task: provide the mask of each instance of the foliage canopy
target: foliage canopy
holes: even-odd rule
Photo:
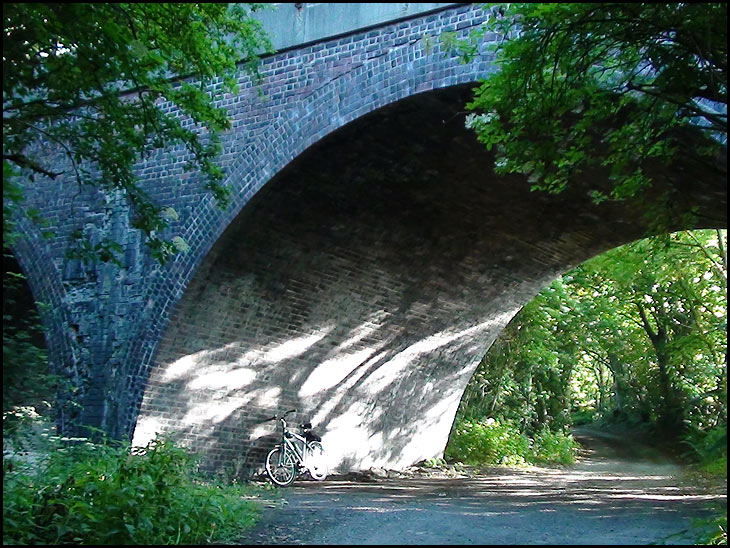
[[[681,150],[682,155],[696,155],[691,160],[714,165],[713,155],[726,154],[727,122],[727,3],[516,3],[492,5],[493,16],[482,32],[496,31],[502,38],[494,47],[498,69],[486,78],[475,94],[468,123],[488,149],[495,150],[497,173],[523,173],[535,189],[559,193],[577,177],[599,168],[607,171],[612,187],[592,190],[595,201],[633,197],[652,183],[652,173],[646,168],[651,165],[669,165],[680,147],[682,130],[690,129],[704,133],[703,145],[692,151]],[[461,45],[467,57],[476,53],[480,41],[473,40]]]
[[[77,183],[112,192],[122,192],[135,214],[133,226],[144,231],[153,254],[161,262],[180,247],[158,235],[170,221],[162,205],[154,203],[138,183],[134,170],[135,163],[163,147],[182,146],[189,154],[188,168],[200,170],[206,186],[221,204],[226,204],[227,190],[222,184],[223,172],[216,162],[220,132],[231,126],[225,111],[214,104],[216,95],[236,91],[238,64],[245,61],[250,72],[254,74],[258,54],[271,48],[259,24],[250,14],[262,4],[192,3],[8,3],[3,5],[3,165],[4,233],[9,233],[9,221],[22,199],[22,179],[38,176],[59,177],[58,167],[36,153],[33,145],[43,141],[61,150]],[[106,241],[93,250],[101,259],[113,260],[118,244]],[[180,114],[171,114],[173,104]]]
[[[518,314],[490,350],[470,382],[460,408],[460,416],[472,421],[489,417],[516,422],[523,432],[534,433],[547,426],[557,431],[572,423],[571,411],[587,411],[592,418],[625,425],[652,426],[667,438],[706,433],[727,424],[727,261],[725,231],[693,231],[638,241],[597,257],[556,280]]]

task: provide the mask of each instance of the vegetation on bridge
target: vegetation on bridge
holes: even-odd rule
[[[727,121],[727,3],[519,3],[492,5],[494,16],[473,40],[456,45],[467,60],[479,50],[479,35],[493,31],[503,37],[494,47],[499,70],[489,74],[476,92],[468,122],[488,149],[495,151],[497,173],[518,173],[527,177],[533,189],[559,193],[575,180],[603,170],[611,183],[592,189],[595,201],[622,200],[640,195],[652,185],[655,174],[681,158],[683,164],[728,174],[716,159],[726,157]],[[656,234],[662,232],[677,216],[660,201],[649,213]],[[691,148],[681,145],[690,133],[697,140]],[[657,189],[664,198],[672,197],[673,188]],[[455,47],[453,39],[446,39],[447,46]]]
[[[228,112],[214,103],[223,93],[236,93],[240,62],[255,76],[259,53],[271,48],[259,22],[250,16],[261,4],[189,3],[7,3],[3,8],[3,157],[4,241],[11,232],[13,215],[34,213],[22,205],[24,180],[40,177],[67,177],[80,185],[89,185],[127,201],[134,215],[133,227],[143,231],[153,255],[162,262],[185,246],[184,241],[162,232],[177,215],[165,204],[155,203],[138,183],[135,167],[139,161],[177,145],[185,149],[189,159],[185,169],[200,171],[206,187],[222,205],[226,203],[228,190],[222,184],[224,173],[215,160],[220,151],[219,133],[230,127]],[[79,238],[78,256],[87,259],[116,260],[121,244],[111,239],[92,243]],[[37,146],[41,142],[60,152],[68,173],[59,172],[59,157]]]
[[[6,3],[3,7],[3,247],[7,259],[16,236],[14,223],[20,215],[42,224],[44,220],[24,203],[24,187],[36,178],[63,178],[126,200],[133,213],[132,228],[144,232],[152,255],[162,262],[185,247],[184,241],[164,231],[177,214],[164,204],[155,203],[138,183],[134,165],[159,151],[179,146],[188,152],[188,169],[200,171],[207,188],[221,204],[226,204],[227,190],[222,184],[224,173],[216,162],[220,132],[230,127],[227,111],[214,105],[219,94],[235,92],[241,62],[255,78],[258,55],[270,47],[258,22],[250,14],[261,5],[216,3]],[[54,401],[49,388],[58,382],[48,374],[43,348],[36,335],[38,322],[13,307],[25,282],[17,269],[4,264],[3,343],[3,544],[195,544],[225,541],[251,523],[256,512],[235,486],[222,488],[193,477],[193,463],[184,451],[162,440],[146,449],[132,452],[128,447],[69,445],[69,441],[29,446],[25,421],[31,417],[32,429],[43,423],[35,409],[46,411],[43,400]],[[116,261],[121,248],[117,240],[87,241],[78,234],[76,256],[85,260]],[[58,158],[41,147],[57,149],[69,172],[59,173]]]
[[[727,5],[722,3],[695,4],[599,3],[575,4],[491,4],[492,18],[467,41],[455,41],[452,35],[442,36],[442,44],[468,61],[482,49],[481,39],[493,32],[502,37],[490,48],[500,69],[486,76],[468,107],[472,110],[467,123],[495,157],[495,172],[525,175],[533,190],[561,193],[579,178],[601,180],[591,174],[605,172],[609,183],[592,189],[594,201],[640,199],[646,205],[651,232],[661,235],[678,222],[692,224],[693,211],[667,208],[676,189],[667,186],[650,191],[661,199],[645,200],[657,174],[677,162],[726,177],[727,131]],[[600,257],[556,281],[514,319],[480,367],[465,395],[450,446],[451,457],[464,457],[470,448],[469,436],[481,444],[487,436],[536,436],[547,429],[561,433],[577,411],[607,422],[650,426],[677,439],[689,438],[699,453],[709,453],[718,443],[700,440],[726,439],[726,333],[727,264],[724,233],[687,233],[639,242]],[[696,142],[690,150],[680,144],[689,134]]]

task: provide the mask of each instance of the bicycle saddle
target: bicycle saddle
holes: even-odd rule
[[[310,421],[306,423],[300,424],[300,427],[303,431],[307,442],[314,441],[321,442],[321,437],[311,431],[312,425]]]

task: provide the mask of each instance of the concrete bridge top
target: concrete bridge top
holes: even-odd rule
[[[370,28],[425,14],[458,5],[454,3],[267,3],[267,8],[257,13],[255,17],[262,22],[275,50],[280,51]]]

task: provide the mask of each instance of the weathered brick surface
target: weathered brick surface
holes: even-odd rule
[[[176,431],[192,446],[234,471],[255,470],[274,440],[275,424],[261,421],[279,410],[299,408],[298,421],[312,419],[323,431],[333,464],[341,468],[398,467],[442,453],[464,387],[485,351],[514,313],[557,274],[601,251],[643,235],[639,211],[611,206],[593,207],[583,188],[558,198],[531,192],[522,180],[496,177],[490,173],[491,158],[464,128],[462,106],[470,93],[467,86],[421,94],[381,109],[323,139],[287,166],[261,190],[221,237],[190,284],[165,335],[151,375],[138,425],[138,442],[158,431]]]
[[[186,172],[183,150],[163,151],[139,165],[139,174],[154,197],[179,212],[170,234],[181,234],[192,250],[162,268],[151,260],[137,233],[129,229],[129,214],[119,197],[109,199],[92,190],[49,185],[33,189],[30,199],[52,223],[56,236],[45,243],[27,226],[29,237],[15,251],[39,300],[53,303],[55,314],[46,318],[54,362],[78,385],[83,422],[142,441],[157,431],[175,432],[206,457],[207,467],[243,474],[258,463],[272,439],[273,425],[259,422],[274,413],[296,406],[299,420],[311,418],[321,426],[334,461],[339,467],[401,466],[442,452],[461,393],[474,367],[511,315],[557,274],[596,253],[642,235],[639,211],[591,206],[580,188],[559,200],[527,191],[524,181],[492,177],[489,158],[462,125],[469,84],[492,68],[487,58],[468,65],[423,45],[443,31],[467,32],[484,18],[476,6],[464,6],[277,54],[263,60],[261,93],[242,75],[240,94],[219,99],[233,117],[233,129],[224,136],[222,161],[235,202],[223,211],[203,189],[197,174]],[[65,258],[72,231],[81,228],[88,236],[115,235],[124,245],[123,265],[88,267]],[[694,186],[692,190],[722,213],[714,223],[725,224],[726,187]]]

